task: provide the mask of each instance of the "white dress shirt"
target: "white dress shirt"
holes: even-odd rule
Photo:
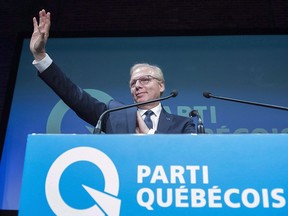
[[[153,125],[153,128],[149,130],[148,134],[154,134],[157,129],[158,124],[161,111],[162,111],[162,107],[160,102],[157,106],[149,110],[152,110],[154,114],[154,115],[151,116],[151,120]],[[138,108],[138,112],[139,112],[143,120],[144,120],[145,116],[146,116],[145,113],[147,110],[142,109]]]

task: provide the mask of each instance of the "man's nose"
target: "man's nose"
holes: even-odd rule
[[[135,86],[136,88],[141,87],[142,87],[142,85],[140,81],[138,80],[136,80]]]

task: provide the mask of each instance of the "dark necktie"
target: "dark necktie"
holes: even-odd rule
[[[145,116],[146,115],[144,119],[144,121],[149,129],[152,129],[153,128],[153,124],[151,118],[152,115],[154,114],[153,111],[149,110],[145,112]]]

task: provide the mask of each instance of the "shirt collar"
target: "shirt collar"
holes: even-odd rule
[[[157,118],[158,116],[159,118],[162,108],[161,103],[160,102],[157,106],[149,110],[152,110]],[[143,116],[147,110],[138,108],[138,110],[141,116]]]

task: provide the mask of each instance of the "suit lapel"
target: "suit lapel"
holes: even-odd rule
[[[173,120],[173,116],[168,113],[162,108],[162,110],[160,114],[159,119],[157,130],[163,132],[168,132],[171,126],[172,120]]]
[[[160,114],[159,119],[157,130],[161,131],[162,132],[168,132],[171,127],[172,122],[173,118],[173,115],[171,115],[164,110],[164,108],[162,108],[162,110]],[[136,125],[136,116],[137,108],[135,107],[136,108],[132,107],[134,108],[127,109],[126,116],[128,127],[128,132],[131,133],[135,133]]]

